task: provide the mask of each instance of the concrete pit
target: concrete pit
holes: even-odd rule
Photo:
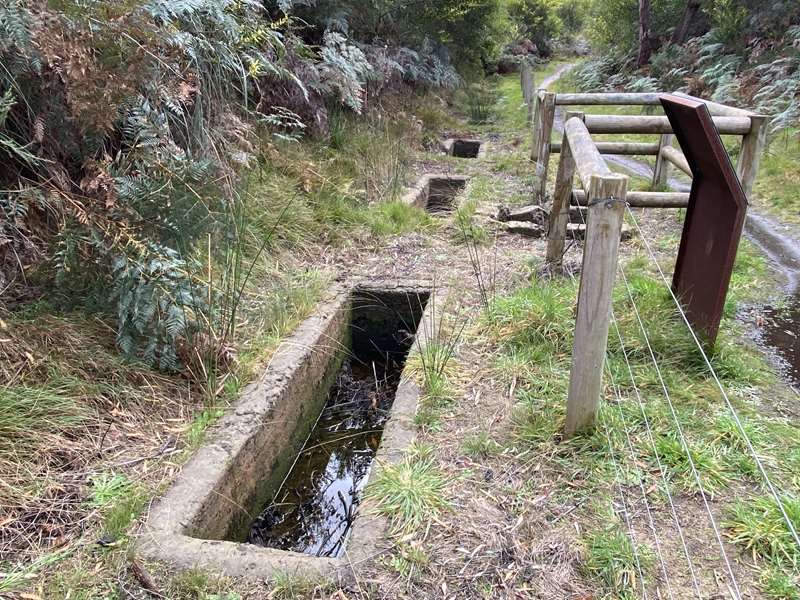
[[[442,142],[442,147],[445,153],[453,157],[473,159],[481,157],[485,154],[483,141],[472,139],[456,139],[452,138]]]
[[[230,576],[265,578],[277,572],[290,571],[322,576],[345,571],[349,562],[373,555],[389,547],[386,519],[376,516],[361,494],[373,469],[399,461],[415,433],[413,421],[420,393],[415,382],[401,375],[409,349],[426,345],[425,332],[432,330],[427,308],[431,286],[424,282],[389,282],[333,289],[317,309],[280,348],[259,380],[247,387],[239,399],[207,436],[207,441],[188,462],[165,496],[154,505],[135,547],[142,559],[162,561],[179,570],[202,568]]]
[[[447,215],[457,207],[457,197],[465,188],[469,180],[468,176],[448,175],[434,175],[424,175],[415,187],[407,193],[403,202],[422,208],[433,215]]]

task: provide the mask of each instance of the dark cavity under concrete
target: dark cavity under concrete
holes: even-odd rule
[[[428,295],[386,294],[372,293],[355,297],[351,329],[352,349],[327,396],[325,405],[309,437],[277,494],[251,526],[247,541],[257,545],[319,556],[342,557],[385,425],[388,420],[407,354]]]
[[[449,139],[441,144],[446,154],[459,158],[466,158],[473,159],[481,156],[483,144],[480,140],[468,139]]]
[[[467,176],[429,174],[422,177],[416,186],[407,193],[403,201],[408,204],[421,208],[434,215],[445,215],[457,208],[457,197],[465,188],[469,180]]]
[[[280,346],[263,375],[248,387],[220,421],[208,431],[204,445],[189,460],[163,498],[154,504],[136,542],[136,554],[144,560],[164,561],[171,570],[204,569],[234,577],[268,578],[281,571],[313,576],[347,575],[350,565],[381,553],[393,545],[387,536],[388,521],[376,513],[372,500],[364,498],[350,504],[347,533],[337,543],[340,549],[347,543],[347,558],[324,557],[244,543],[264,508],[276,504],[276,494],[287,491],[284,483],[319,418],[335,384],[355,371],[372,370],[380,379],[379,360],[388,365],[401,362],[411,345],[424,347],[432,316],[426,305],[431,283],[390,281],[334,287],[315,312]],[[399,462],[415,434],[414,417],[421,391],[414,381],[400,376],[390,409],[387,399],[375,398],[375,410],[385,410],[382,437],[365,441],[375,459],[371,471]],[[359,400],[357,413],[373,410],[371,399],[368,406]],[[367,475],[357,484],[362,488]]]

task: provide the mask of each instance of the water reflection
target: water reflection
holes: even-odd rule
[[[399,382],[402,366],[392,361],[389,365],[372,361],[368,364],[347,360],[329,394],[322,415],[273,503],[266,508],[252,525],[247,542],[262,546],[305,553],[317,556],[337,557],[342,555],[381,436]]]

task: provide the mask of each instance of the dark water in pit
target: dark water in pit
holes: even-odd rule
[[[342,555],[361,497],[361,492],[366,483],[399,382],[403,364],[389,357],[389,363],[348,359],[344,364],[328,396],[323,412],[277,496],[252,525],[247,541],[261,546],[304,553],[317,556],[336,557]]]
[[[759,323],[762,343],[771,348],[783,364],[785,373],[793,386],[800,387],[800,292],[788,299],[786,304],[776,307],[765,307],[763,311],[763,322]]]
[[[439,180],[431,179],[426,205],[426,211],[432,214],[446,214],[453,211],[456,197],[466,187],[466,182],[443,179]]]
[[[465,140],[456,140],[453,145],[452,152],[452,156],[460,158],[477,158],[481,148],[481,142]]]

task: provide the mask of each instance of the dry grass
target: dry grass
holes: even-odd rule
[[[495,188],[486,189],[471,213],[472,222],[486,230],[490,244],[482,249],[478,259],[495,261],[496,300],[485,314],[467,247],[453,243],[459,226],[450,219],[429,230],[337,246],[311,248],[299,259],[300,267],[318,268],[322,264],[346,278],[435,277],[459,302],[446,311],[468,321],[446,374],[453,384],[449,401],[437,408],[437,427],[422,427],[418,436],[426,448],[424,476],[435,474],[434,510],[416,507],[410,525],[395,533],[392,552],[354,567],[350,581],[333,582],[296,581],[289,575],[267,583],[225,582],[202,574],[183,582],[179,592],[191,598],[331,598],[342,600],[389,598],[512,598],[516,599],[619,598],[630,591],[630,551],[615,535],[604,535],[610,524],[619,525],[619,510],[610,447],[623,448],[616,403],[606,402],[601,419],[614,430],[609,441],[600,434],[565,444],[560,435],[570,346],[569,339],[575,288],[571,284],[530,286],[529,279],[544,252],[544,242],[507,234],[488,215],[509,197],[524,198],[530,194],[530,178],[505,166],[518,163],[519,135],[512,132],[496,136],[488,159],[459,163],[458,170],[491,178]],[[46,364],[58,364],[59,347],[68,355],[82,357],[78,373],[70,371],[79,381],[108,381],[112,388],[132,391],[112,394],[93,388],[85,396],[94,413],[81,422],[80,435],[58,430],[59,439],[80,443],[81,462],[73,474],[75,518],[68,540],[93,522],[108,521],[99,499],[141,486],[151,494],[174,475],[180,461],[163,457],[125,464],[158,453],[171,438],[177,448],[190,422],[194,396],[174,378],[164,382],[134,368],[114,369],[108,331],[90,321],[86,330],[49,323],[37,330],[33,321],[14,336],[32,356],[51,357],[46,361],[30,361],[23,350],[7,350],[11,366],[2,374],[16,385],[47,376]],[[99,559],[85,547],[57,566],[41,566],[47,577],[34,591],[43,597],[95,598],[123,589],[122,597],[143,598],[149,594],[122,550]],[[709,553],[711,531],[697,495],[690,490],[678,492],[677,502],[693,553],[701,559],[703,593],[709,597],[725,591],[714,575],[720,562]],[[624,488],[633,502],[633,529],[653,551],[636,477],[653,478],[652,457],[645,453],[623,460]],[[648,493],[656,508],[655,527],[664,534],[663,550],[681,590],[691,591],[669,513],[657,487]],[[673,255],[678,222],[673,213],[652,212],[641,215],[645,234],[656,240],[665,259]],[[737,473],[738,440],[712,410],[708,436],[726,473]],[[766,597],[748,550],[727,544],[743,582],[756,598]],[[728,499],[758,489],[750,481],[723,483],[711,507],[718,521],[723,521]],[[174,580],[151,565],[140,566],[153,575],[157,591],[178,598]],[[426,157],[416,168],[432,172],[453,167],[452,158]],[[686,414],[699,412],[703,399],[688,393],[681,397]],[[678,381],[705,395],[709,388],[695,385],[696,363]],[[631,260],[643,250],[636,240],[622,247],[623,260]],[[661,577],[653,566],[645,578],[653,598]],[[757,381],[742,392],[769,406]],[[675,349],[676,371],[680,371],[685,345]],[[501,110],[512,110],[514,101],[506,98]],[[422,374],[419,356],[410,363]],[[776,574],[774,588],[784,583]],[[647,271],[634,261],[646,280]]]

